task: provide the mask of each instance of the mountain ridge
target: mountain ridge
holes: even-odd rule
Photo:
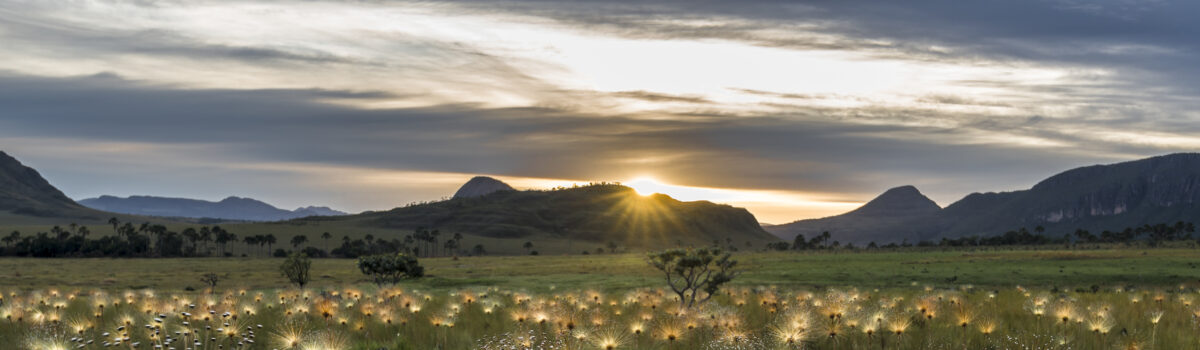
[[[200,218],[252,221],[277,221],[309,216],[345,215],[345,213],[324,207],[302,207],[292,211],[281,209],[262,201],[246,197],[230,196],[216,202],[189,198],[136,195],[125,197],[103,195],[99,197],[80,200],[80,204],[94,209],[124,214],[167,217]]]
[[[646,196],[639,195],[632,188],[613,184],[594,184],[553,190],[497,191],[483,196],[452,198],[448,200],[342,217],[296,219],[292,223],[318,222],[322,224],[340,220],[353,221],[367,226],[401,230],[428,228],[498,239],[524,239],[551,238],[604,244],[610,242],[633,248],[664,248],[678,245],[709,245],[716,241],[741,247],[748,242],[755,248],[779,240],[761,228],[752,214],[745,209],[704,201],[683,202],[661,194]]]
[[[838,240],[860,243],[875,241],[879,243],[955,238],[973,235],[986,236],[1020,228],[1042,226],[1049,232],[1056,235],[1080,229],[1093,230],[1115,229],[1146,224],[1182,221],[1200,221],[1200,153],[1177,153],[1129,161],[1073,168],[1053,175],[1024,190],[1001,192],[974,192],[935,212],[914,213],[905,215],[861,212],[867,205],[844,214],[818,219],[799,220],[788,224],[770,226],[766,229],[786,240],[798,234],[828,231]]]

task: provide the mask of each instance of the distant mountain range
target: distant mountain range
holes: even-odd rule
[[[856,244],[935,240],[973,235],[988,236],[1022,228],[1044,227],[1046,234],[1060,236],[1079,228],[1096,231],[1180,221],[1200,223],[1200,153],[1174,154],[1121,163],[1083,167],[1063,172],[1022,191],[971,194],[942,209],[910,185],[891,189],[858,209],[841,215],[763,227],[744,209],[704,201],[682,202],[664,195],[641,196],[626,186],[603,184],[553,190],[516,190],[501,181],[485,177],[472,178],[449,200],[356,215],[330,216],[345,214],[325,207],[309,207],[288,211],[253,199],[232,197],[218,202],[139,196],[124,198],[104,196],[76,203],[41,177],[39,173],[0,151],[0,219],[5,224],[101,222],[114,215],[125,221],[147,220],[141,216],[221,218],[231,220],[264,221],[289,220],[290,225],[317,222],[405,230],[421,227],[493,238],[529,239],[538,237],[595,242],[614,242],[630,248],[652,248],[684,244],[699,245],[719,241],[741,245],[748,242],[757,247],[780,238],[790,240],[799,233],[809,238],[828,230],[834,240]]]
[[[682,202],[665,195],[641,196],[629,187],[612,184],[600,184],[553,190],[536,190],[518,191],[498,180],[478,176],[462,186],[456,196],[449,200],[342,217],[297,219],[296,222],[317,221],[323,224],[333,222],[352,222],[362,225],[408,231],[420,227],[492,238],[521,239],[556,238],[604,244],[612,242],[624,247],[643,248],[659,248],[679,245],[710,245],[713,241],[744,247],[747,242],[757,249],[765,243],[779,240],[763,230],[751,213],[744,209],[705,201]]]
[[[1081,228],[1094,231],[1109,229],[1116,230],[1146,224],[1184,222],[1200,222],[1200,153],[1179,153],[1108,165],[1097,165],[1068,170],[1038,183],[1028,190],[994,193],[973,193],[942,209],[911,186],[893,188],[858,209],[842,215],[818,219],[803,220],[781,225],[767,226],[766,230],[789,241],[800,233],[809,238],[828,230],[833,238],[844,243],[890,242],[936,240],[974,235],[987,236],[1021,228],[1045,227],[1047,234],[1058,236]]]
[[[208,218],[250,221],[278,221],[311,216],[331,216],[346,215],[346,213],[328,208],[311,206],[290,210],[281,209],[264,202],[249,198],[229,197],[217,202],[192,199],[145,196],[132,196],[124,198],[105,195],[97,198],[82,199],[78,203],[91,208],[110,212],[148,216],[195,218]]]

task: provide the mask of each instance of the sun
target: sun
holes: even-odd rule
[[[649,196],[656,193],[663,193],[669,186],[651,177],[639,177],[623,184],[634,189],[637,194],[644,196]]]

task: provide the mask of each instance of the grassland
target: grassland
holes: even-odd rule
[[[737,253],[743,273],[709,302],[694,309],[682,309],[659,275],[636,254],[550,256],[507,256],[422,259],[429,277],[382,290],[365,280],[348,259],[315,259],[313,283],[303,291],[289,288],[275,270],[282,259],[250,258],[140,259],[0,259],[0,348],[51,350],[119,348],[356,350],[361,349],[855,349],[1079,349],[1119,348],[1200,349],[1200,337],[1194,332],[1200,313],[1196,305],[1200,256],[1192,249],[1112,249],[1098,250],[917,251],[862,253]],[[212,271],[225,277],[213,294],[205,293],[197,277]]]
[[[0,348],[43,350],[90,349],[287,349],[310,350],[391,349],[560,349],[649,349],[653,350],[718,349],[794,350],[803,349],[1196,349],[1200,338],[1195,331],[1195,290],[1116,288],[1093,292],[1061,292],[1013,287],[985,290],[974,288],[914,288],[878,291],[851,288],[822,290],[763,286],[726,288],[707,303],[694,308],[681,308],[672,294],[657,288],[606,292],[583,290],[529,293],[498,288],[466,288],[444,291],[397,288],[334,288],[245,291],[228,290],[214,295],[147,290],[122,292],[42,290],[3,293],[4,306],[0,308]]]
[[[745,286],[774,285],[785,287],[819,287],[908,288],[914,285],[949,287],[967,285],[982,287],[1010,287],[1017,285],[1065,289],[1124,286],[1170,287],[1200,283],[1200,252],[1189,249],[1111,249],[1107,250],[1029,250],[848,253],[743,253],[735,255],[744,273],[733,282]],[[281,260],[264,258],[117,259],[54,259],[0,258],[0,288],[34,289],[53,288],[100,288],[111,290],[150,288],[168,291],[183,291],[186,287],[200,288],[199,276],[210,271],[224,276],[221,286],[232,288],[259,289],[284,287],[286,283],[276,270]],[[429,278],[407,283],[407,287],[440,290],[469,287],[495,287],[536,292],[564,289],[626,290],[631,288],[658,287],[662,280],[638,254],[558,256],[497,256],[421,259]],[[335,288],[367,283],[349,259],[316,259],[313,266],[314,286]]]

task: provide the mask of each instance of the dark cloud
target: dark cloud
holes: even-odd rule
[[[216,59],[249,62],[271,63],[324,64],[371,64],[364,61],[327,52],[291,47],[255,47],[210,43],[175,32],[162,29],[130,29],[97,27],[20,12],[0,11],[0,32],[10,45],[20,44],[43,48],[56,48],[51,54],[59,56],[109,54],[114,55],[140,54],[177,57],[193,60],[209,60]]]
[[[622,91],[613,93],[612,96],[655,102],[677,102],[688,103],[705,104],[712,103],[712,101],[701,97],[691,96],[683,96],[663,94],[644,91]]]
[[[757,0],[732,2],[714,1],[630,1],[612,0],[568,2],[522,1],[462,1],[466,8],[455,11],[498,11],[546,17],[568,25],[636,38],[675,39],[716,39],[742,41],[761,46],[821,50],[851,50],[897,59],[989,64],[1006,61],[1030,61],[1045,64],[1093,67],[1118,70],[1128,78],[1141,80],[1143,84],[1170,85],[1184,95],[1200,93],[1200,67],[1194,64],[1200,56],[1200,23],[1192,15],[1200,11],[1200,3],[1184,1],[1136,1],[1114,0],[1090,1],[989,0],[975,1],[941,0],[907,1],[815,1]]]
[[[651,169],[657,174],[689,185],[857,193],[864,194],[902,184],[916,183],[944,201],[963,194],[955,191],[1011,188],[1013,183],[1027,183],[1071,166],[1113,160],[1104,156],[1080,154],[1069,149],[1053,150],[986,144],[947,146],[969,137],[969,129],[958,130],[851,123],[802,115],[753,117],[713,114],[680,115],[676,118],[651,118],[635,115],[594,115],[568,110],[545,108],[482,109],[463,106],[375,110],[360,109],[320,102],[331,96],[376,97],[372,93],[282,89],[260,90],[180,89],[138,83],[107,76],[56,79],[9,75],[0,77],[0,137],[39,137],[181,145],[222,144],[222,154],[205,154],[237,163],[283,162],[385,169],[479,173],[528,177],[617,180]],[[1013,126],[974,126],[992,129],[1033,128],[1028,119]],[[831,111],[811,110],[812,115],[824,115]]]

